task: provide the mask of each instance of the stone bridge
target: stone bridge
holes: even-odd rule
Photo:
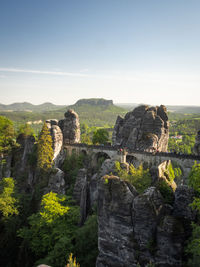
[[[98,159],[102,157],[107,158],[118,161],[122,163],[128,162],[133,164],[136,167],[141,164],[145,164],[149,168],[153,166],[157,167],[166,161],[170,161],[175,162],[177,166],[181,168],[182,172],[184,178],[188,177],[190,171],[195,162],[200,163],[200,156],[193,155],[177,154],[165,152],[161,152],[153,153],[149,152],[139,151],[120,149],[119,147],[108,146],[98,145],[100,146],[95,145],[91,145],[76,143],[78,144],[70,144],[64,146],[70,156],[73,153],[79,154],[83,153],[83,154],[91,156],[91,162],[94,167],[98,163]]]

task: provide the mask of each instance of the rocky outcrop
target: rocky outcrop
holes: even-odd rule
[[[65,194],[65,184],[64,175],[65,175],[63,171],[58,168],[54,168],[56,169],[52,169],[52,172],[49,177],[49,180],[47,190],[46,188],[45,193],[53,191],[52,192],[59,194]]]
[[[102,99],[94,98],[92,99],[82,99],[78,100],[75,104],[77,106],[87,105],[98,106],[106,106],[113,105],[113,101],[112,100],[108,100]]]
[[[132,266],[146,266],[150,263],[160,267],[172,266],[183,266],[184,243],[188,236],[188,227],[195,218],[195,215],[188,206],[192,201],[193,191],[184,187],[177,188],[175,195],[175,200],[173,206],[165,203],[163,198],[159,191],[156,187],[149,187],[144,193],[139,195],[133,186],[129,185],[118,177],[114,176],[104,176],[100,181],[98,188],[98,240],[99,254],[96,265],[98,267],[108,267],[121,266],[125,267]],[[186,225],[185,221],[189,222]]]
[[[197,155],[200,155],[200,130],[199,130],[196,137],[194,149],[194,153]]]
[[[113,134],[113,145],[116,145],[133,149],[144,151],[152,151],[157,150],[165,152],[167,150],[169,134],[169,125],[166,107],[162,105],[159,107],[151,107],[143,105],[136,108],[131,112],[130,112],[125,115],[124,119],[118,116],[114,129]]]
[[[113,267],[136,266],[137,261],[136,260],[137,254],[134,248],[132,219],[131,212],[133,200],[137,193],[134,189],[135,196],[130,190],[126,183],[115,176],[113,176],[108,179],[102,178],[99,186],[98,193],[98,240],[99,254],[97,260],[96,267]]]
[[[81,200],[81,196],[83,196],[82,191],[84,191],[85,186],[87,182],[87,170],[83,168],[79,170],[77,175],[75,185],[74,184],[73,198],[78,206],[79,204],[80,206]]]
[[[80,141],[80,127],[78,114],[74,111],[72,110],[68,110],[65,114],[65,119],[59,121],[58,124],[63,134],[63,141],[64,145],[67,144],[79,143]]]
[[[58,120],[47,120],[46,122],[51,134],[53,143],[53,148],[54,154],[53,158],[55,165],[55,166],[59,166],[63,161],[63,156],[64,152],[62,151],[63,147],[63,134],[59,126],[58,125]]]
[[[175,192],[175,196],[174,207],[173,216],[182,220],[192,221],[194,220],[196,216],[196,212],[192,208],[190,205],[193,201],[194,196],[194,190],[185,185],[178,186]]]

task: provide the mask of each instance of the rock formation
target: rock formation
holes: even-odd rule
[[[151,107],[144,105],[137,107],[131,112],[129,112],[125,115],[124,119],[119,116],[117,118],[113,133],[113,145],[116,145],[133,149],[144,151],[152,151],[157,150],[165,152],[167,150],[169,134],[169,125],[166,107],[162,105],[158,107]]]
[[[51,175],[50,173],[49,179],[48,186],[45,193],[53,191],[52,192],[59,194],[65,194],[65,187],[64,172],[58,168],[54,168],[56,169],[53,169]]]
[[[98,190],[98,240],[99,254],[96,265],[98,267],[112,267],[116,266],[120,267],[137,266],[147,266],[150,262],[156,266],[183,266],[183,255],[184,243],[188,235],[188,224],[185,224],[185,220],[191,223],[191,219],[195,218],[189,205],[192,201],[192,192],[186,190],[185,186],[175,193],[175,201],[173,206],[165,203],[163,198],[159,191],[156,187],[149,187],[144,193],[139,195],[133,186],[129,185],[118,177],[114,176],[106,177],[100,179]]]
[[[67,144],[79,143],[80,141],[80,127],[78,114],[74,111],[72,110],[68,110],[65,114],[65,119],[59,121],[58,124],[63,134],[63,141],[64,145]]]
[[[63,161],[62,157],[63,153],[62,148],[63,150],[63,134],[59,126],[58,125],[58,120],[47,120],[46,122],[51,134],[53,143],[53,148],[54,154],[53,159],[56,166],[59,166],[59,163]]]
[[[200,155],[200,130],[199,130],[196,137],[194,149],[194,153],[197,155]]]

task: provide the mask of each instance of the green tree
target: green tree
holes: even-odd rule
[[[43,127],[40,134],[38,141],[37,154],[37,167],[41,168],[39,169],[47,170],[52,167],[53,159],[53,153],[52,142],[52,138],[50,134],[49,130],[46,123],[44,123]]]
[[[23,134],[25,136],[34,135],[34,132],[30,125],[27,123],[23,124],[22,124],[18,127],[17,134],[18,135]]]
[[[92,140],[93,145],[94,144],[106,144],[108,142],[109,138],[109,132],[107,130],[103,129],[98,129],[94,132]]]
[[[9,217],[10,216],[19,214],[18,213],[18,202],[14,195],[15,185],[13,178],[3,178],[1,182],[0,180],[0,211],[2,215],[5,219]]]
[[[7,117],[0,116],[0,153],[7,152],[9,152],[12,148],[15,142],[14,137],[14,129],[12,121],[6,118]]]
[[[35,264],[37,265],[43,263],[56,267],[64,266],[70,254],[73,249],[73,242],[79,219],[79,208],[75,206],[70,206],[69,202],[64,195],[60,195],[51,192],[43,196],[41,203],[41,207],[39,211],[35,214],[31,215],[28,219],[29,225],[19,230],[18,235],[23,239],[23,243],[26,248],[29,248],[35,256]]]
[[[98,229],[97,216],[98,215],[95,214],[88,216],[87,220],[83,226],[77,229],[75,237],[75,253],[77,256],[77,258],[81,265],[81,267],[95,266],[96,259],[98,255]]]
[[[186,252],[189,254],[190,258],[188,262],[188,266],[200,266],[200,221],[199,217],[200,213],[200,164],[195,163],[189,175],[189,185],[194,189],[196,193],[196,197],[194,199],[193,203],[191,204],[192,208],[196,210],[198,213],[198,219],[197,223],[192,223],[192,235],[188,243],[186,248]]]

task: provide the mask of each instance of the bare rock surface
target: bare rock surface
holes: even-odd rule
[[[64,145],[67,144],[79,143],[80,141],[80,127],[78,114],[73,110],[69,109],[65,114],[65,119],[59,121],[58,124],[62,131],[63,135],[63,139]]]
[[[165,203],[159,191],[154,187],[149,187],[144,193],[139,195],[133,186],[129,185],[118,177],[114,176],[109,177],[105,176],[100,181],[98,189],[98,241],[99,253],[96,264],[97,267],[110,267],[115,266],[119,267],[138,266],[146,266],[151,263],[158,267],[175,266],[183,266],[182,260],[184,248],[184,243],[188,235],[187,230],[181,218],[186,217],[190,220],[194,218],[189,210],[187,210],[187,205],[191,199],[191,194],[186,192],[186,188],[183,188],[176,192],[177,196],[174,204],[174,208],[170,205]],[[177,206],[182,200],[184,202],[178,211]],[[186,195],[184,198],[184,192]]]
[[[158,107],[150,107],[146,105],[142,105],[129,112],[125,115],[124,119],[118,116],[114,129],[113,134],[113,144],[116,145],[126,147],[130,149],[135,149],[143,151],[150,151],[157,150],[165,152],[167,149],[169,134],[169,125],[166,107],[162,105]]]
[[[62,152],[63,146],[63,134],[59,126],[58,125],[58,120],[53,120],[51,119],[46,121],[48,127],[50,131],[53,143],[53,148],[54,154],[53,159],[56,166],[60,166],[59,165],[62,160],[63,150]]]
[[[114,176],[107,181],[102,177],[98,190],[98,240],[99,254],[96,265],[98,267],[113,267],[136,266],[136,257],[134,249],[133,236],[132,218],[131,213],[132,204],[134,197],[133,193],[130,190],[126,183],[115,176]]]
[[[194,149],[194,153],[197,155],[200,155],[200,130],[199,130],[196,137]]]
[[[48,192],[52,191],[52,192],[60,194],[65,194],[65,187],[64,172],[58,168],[54,168],[56,169],[53,169],[53,171],[50,175],[48,184],[47,191]]]

